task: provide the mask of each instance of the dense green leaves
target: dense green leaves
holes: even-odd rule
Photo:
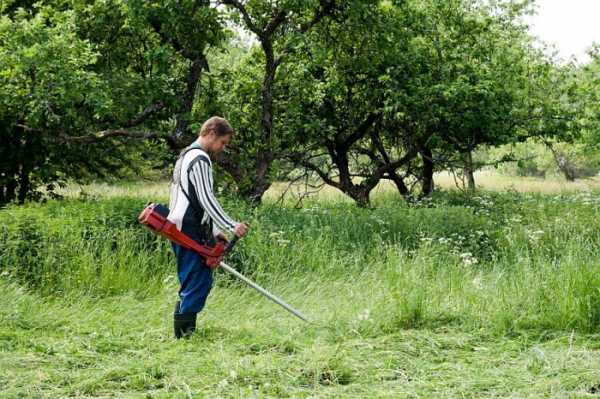
[[[39,197],[42,186],[51,194],[55,184],[70,179],[118,177],[129,170],[145,166],[148,161],[158,167],[163,160],[164,142],[176,150],[193,137],[189,124],[198,81],[203,70],[207,68],[204,53],[210,46],[217,46],[224,37],[219,12],[207,2],[181,1],[129,2],[114,0],[87,2],[69,0],[43,2],[31,7],[17,2],[2,16],[0,28],[0,113],[2,141],[1,154],[0,203]]]
[[[110,109],[110,99],[106,94],[106,88],[96,73],[87,68],[95,62],[97,55],[90,43],[77,37],[73,13],[66,12],[54,17],[51,22],[43,11],[32,17],[22,10],[12,19],[5,16],[0,20],[0,117],[2,124],[2,174],[0,182],[0,193],[3,201],[15,198],[17,186],[15,182],[18,175],[18,198],[22,201],[32,192],[31,188],[38,178],[42,182],[55,181],[64,167],[69,168],[65,163],[79,157],[67,147],[53,147],[53,143],[68,129],[84,129],[88,121],[100,118],[102,114]]]
[[[530,11],[532,2],[460,0],[351,1],[319,0],[304,1],[222,0],[219,5],[203,0],[126,1],[122,0],[55,0],[42,2],[10,1],[2,3],[0,26],[0,114],[1,126],[0,203],[36,197],[43,185],[52,193],[52,185],[66,180],[112,176],[143,165],[165,169],[179,149],[190,142],[205,119],[216,114],[227,117],[238,131],[230,153],[218,160],[234,191],[253,203],[258,201],[274,179],[315,178],[340,189],[361,205],[368,205],[370,192],[383,178],[394,182],[403,196],[428,195],[433,189],[433,172],[444,168],[463,169],[469,177],[482,164],[471,156],[478,147],[520,142],[533,137],[555,149],[557,142],[583,141],[591,152],[598,141],[598,55],[592,51],[593,61],[586,66],[558,65],[534,46],[520,17]]]

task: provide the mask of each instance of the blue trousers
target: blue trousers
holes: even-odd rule
[[[199,313],[204,307],[213,283],[212,269],[206,266],[202,257],[197,253],[191,250],[186,249],[174,243],[172,245],[177,261],[177,272],[180,284],[180,288],[179,292],[180,302],[179,313]]]

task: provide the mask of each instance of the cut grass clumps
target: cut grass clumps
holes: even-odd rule
[[[315,364],[311,368],[301,369],[298,379],[299,386],[314,387],[318,385],[324,386],[339,385],[349,385],[352,381],[352,372],[349,367],[342,365],[339,359],[332,359],[328,362]]]

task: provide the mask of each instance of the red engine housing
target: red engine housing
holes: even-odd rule
[[[146,206],[138,217],[138,221],[155,233],[160,235],[169,240],[185,248],[193,250],[201,255],[205,258],[206,265],[211,268],[216,268],[222,260],[225,249],[225,243],[219,242],[213,247],[205,246],[198,243],[177,229],[176,225],[167,219],[169,210],[166,206],[159,204],[151,203]]]

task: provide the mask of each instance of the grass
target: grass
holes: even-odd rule
[[[475,181],[479,188],[484,190],[503,191],[510,190],[525,193],[540,193],[551,194],[563,192],[587,191],[600,189],[600,177],[597,176],[592,178],[579,179],[573,182],[566,181],[564,178],[556,176],[547,178],[514,176],[503,175],[492,170],[484,170],[475,173]],[[447,189],[455,187],[455,181],[453,176],[449,173],[442,172],[437,174],[435,178],[436,184],[441,187]]]
[[[158,185],[137,184],[112,187],[90,187],[83,198],[76,192],[66,201],[0,210],[0,299],[6,305],[0,308],[0,398],[123,397],[127,398],[250,397],[388,398],[439,397],[587,398],[600,396],[600,261],[595,257],[600,247],[600,195],[590,192],[526,193],[488,191],[471,196],[443,191],[430,200],[409,206],[398,200],[395,193],[384,190],[375,195],[376,210],[365,210],[333,197],[306,200],[303,209],[267,203],[254,211],[227,201],[226,208],[250,221],[253,229],[227,261],[306,314],[313,323],[305,324],[221,271],[205,311],[200,315],[198,332],[191,339],[177,342],[172,339],[171,313],[177,290],[173,259],[167,243],[138,228],[134,218],[148,198],[166,199],[166,191]]]
[[[515,191],[523,193],[532,193],[555,194],[563,192],[576,192],[596,190],[600,190],[600,177],[581,179],[571,182],[557,176],[546,178],[511,176],[501,174],[491,170],[475,172],[475,178],[478,188],[488,191]],[[58,193],[69,198],[99,198],[133,196],[166,200],[169,194],[169,181],[140,181],[121,184],[98,183],[87,185],[74,184],[62,189],[58,189]],[[288,192],[287,198],[296,199],[304,192],[304,187],[300,185],[288,189],[288,183],[279,182],[272,185],[263,198],[267,201],[276,201],[287,188]],[[350,202],[338,189],[326,186],[317,193],[309,196],[323,202]],[[446,172],[436,173],[435,180],[436,186],[445,189],[456,189],[456,183],[452,174]],[[376,200],[378,196],[396,192],[394,186],[388,182],[381,182],[372,193]]]
[[[523,333],[506,336],[491,335],[484,329],[467,332],[452,324],[425,328],[401,328],[373,334],[370,318],[355,301],[368,301],[368,293],[357,293],[353,284],[344,281],[312,282],[315,296],[306,301],[297,295],[297,284],[277,283],[276,288],[293,302],[298,303],[317,320],[307,327],[242,287],[218,286],[210,299],[209,308],[200,319],[200,330],[191,340],[172,342],[169,321],[172,291],[143,300],[127,295],[97,300],[80,299],[77,304],[28,296],[6,287],[3,295],[13,299],[12,313],[21,315],[11,320],[5,313],[1,337],[2,397],[236,397],[395,397],[591,397],[600,379],[598,336],[571,332]]]

